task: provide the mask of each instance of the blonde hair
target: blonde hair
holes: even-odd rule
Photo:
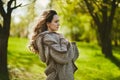
[[[29,46],[28,46],[30,50],[31,51],[35,53],[39,53],[38,48],[35,42],[36,38],[38,35],[39,34],[42,32],[47,31],[48,30],[47,23],[47,22],[51,22],[53,18],[54,15],[57,15],[57,12],[54,10],[47,10],[43,12],[39,20],[38,21],[38,22],[34,27],[33,33],[31,38],[30,41]]]

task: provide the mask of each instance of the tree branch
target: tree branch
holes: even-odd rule
[[[7,4],[7,7],[10,8],[11,8],[11,4],[14,3],[12,2],[17,0],[9,0]]]
[[[9,0],[7,4],[7,13],[11,12],[9,13],[11,13],[12,9],[11,10],[11,6],[13,2],[13,1],[17,1],[15,0]]]
[[[2,0],[0,0],[0,13],[2,17],[4,17],[6,13],[5,12],[4,7],[3,9],[3,4]]]
[[[12,9],[15,9],[21,6],[23,4],[16,5],[16,0],[10,0],[7,5],[7,9],[8,13],[10,13],[14,10]],[[14,7],[11,7],[11,6],[14,1]]]
[[[23,7],[28,5],[32,3],[27,4],[23,5],[22,4],[22,3],[18,5],[16,5],[16,0],[12,0],[11,1],[11,3],[9,0],[9,10],[11,11],[19,7]],[[12,4],[13,1],[14,1],[14,7],[11,7],[10,4]],[[33,1],[32,4],[33,3],[37,0],[33,0]]]
[[[95,22],[98,27],[100,26],[100,21],[97,13],[94,13],[92,9],[89,7],[93,7],[92,6],[88,1],[90,0],[84,0],[88,9],[89,12]]]
[[[1,22],[0,24],[0,28],[2,28]]]
[[[103,21],[103,22],[108,23],[105,21],[108,21],[108,15],[107,14],[108,8],[107,4],[108,6],[107,0],[103,0],[103,4],[100,6],[102,6],[102,10],[101,10],[103,18],[102,17]]]
[[[21,7],[22,4],[20,4],[16,6],[15,4],[15,6],[11,8],[11,10],[15,9],[19,7]]]
[[[100,6],[96,3],[98,1],[94,0],[93,1],[95,5],[96,5],[99,10],[101,10]]]
[[[109,23],[112,24],[115,13],[116,7],[117,7],[116,0],[112,0],[111,12],[109,18]]]

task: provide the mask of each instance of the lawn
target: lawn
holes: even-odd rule
[[[96,45],[98,44],[93,43],[77,42],[77,45],[79,49],[80,55],[79,53],[79,58],[77,59],[76,64],[78,67],[78,69],[76,73],[75,74],[75,80],[120,80],[120,68],[118,67],[108,59],[106,58],[102,54],[100,50],[100,47]],[[14,38],[10,37],[9,39],[8,52],[8,66],[10,75],[10,79],[13,80],[45,80],[46,77],[44,73],[45,68],[45,64],[41,62],[38,56],[38,55],[31,53],[27,47],[28,41],[28,39],[22,38]],[[120,60],[120,47],[114,47],[113,52],[116,57]]]

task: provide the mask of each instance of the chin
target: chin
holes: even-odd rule
[[[58,31],[58,30],[59,29],[55,30]]]
[[[55,32],[59,30],[54,30],[54,32]]]

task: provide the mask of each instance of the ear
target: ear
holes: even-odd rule
[[[47,27],[51,26],[50,25],[50,22],[47,22]]]

